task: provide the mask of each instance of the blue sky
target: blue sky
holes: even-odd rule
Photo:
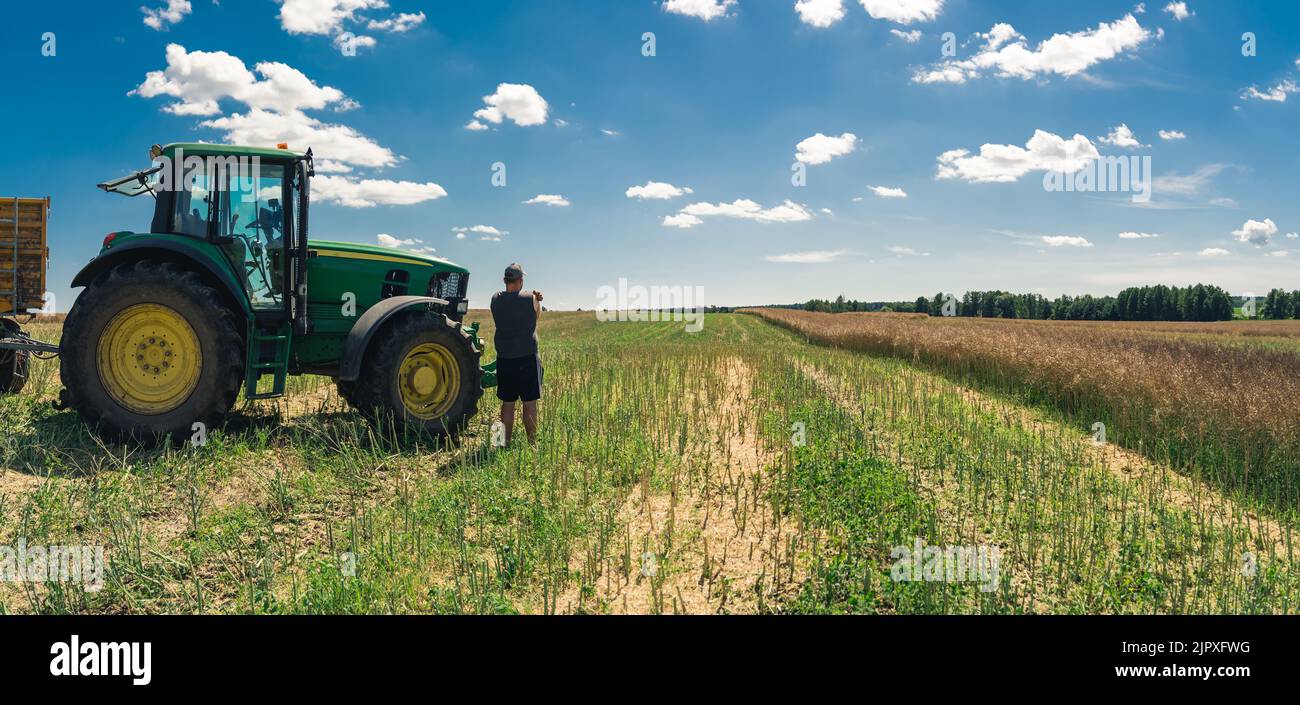
[[[632,284],[702,286],[709,304],[763,304],[837,296],[883,301],[988,287],[1048,294],[1112,293],[1127,285],[1217,283],[1238,294],[1297,287],[1300,251],[1296,156],[1300,151],[1300,6],[1293,2],[1079,3],[954,0],[763,0],[285,0],[147,0],[127,3],[52,2],[12,8],[2,35],[12,91],[0,118],[6,149],[0,165],[0,196],[52,196],[50,281],[63,311],[75,295],[66,285],[110,230],[147,229],[151,203],[99,193],[93,184],[146,166],[148,145],[176,141],[286,141],[331,163],[317,183],[312,237],[377,243],[380,233],[471,267],[473,299],[484,305],[506,263],[521,261],[554,308],[593,308],[599,287],[627,278]],[[1150,203],[1134,203],[1129,193],[1052,193],[1043,186],[1044,168],[1076,169],[1091,155],[1149,156],[1156,179]],[[791,183],[801,142],[806,185]],[[567,205],[525,204],[540,195],[561,196]],[[1255,56],[1242,56],[1245,32],[1255,35]],[[493,186],[496,163],[505,164],[506,187]],[[646,32],[655,34],[654,57],[643,53]],[[506,233],[486,240],[474,225]],[[41,51],[54,34],[54,56]]]

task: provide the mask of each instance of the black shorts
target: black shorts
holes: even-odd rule
[[[497,366],[497,395],[502,402],[514,402],[520,400],[528,403],[541,399],[541,386],[544,373],[538,355],[531,355],[526,357],[499,359]]]

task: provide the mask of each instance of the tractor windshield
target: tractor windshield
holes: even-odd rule
[[[239,276],[254,310],[277,311],[284,309],[285,234],[285,165],[255,163],[250,167],[230,168],[209,164],[188,171],[182,187],[174,193],[169,232],[207,239],[211,233]]]

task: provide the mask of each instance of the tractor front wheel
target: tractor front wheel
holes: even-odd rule
[[[427,312],[413,312],[402,315],[385,328],[366,355],[363,378],[354,384],[340,384],[341,393],[372,420],[390,418],[439,436],[457,436],[475,415],[482,394],[480,361],[481,352],[461,324],[450,320],[444,315]]]
[[[219,299],[216,291],[193,273],[173,264],[147,261],[115,267],[96,279],[80,295],[66,319],[61,347],[61,376],[67,391],[67,401],[88,424],[113,437],[141,440],[184,439],[192,436],[198,423],[206,431],[219,425],[235,402],[243,379],[245,351],[235,316]]]

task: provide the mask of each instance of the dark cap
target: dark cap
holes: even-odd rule
[[[517,263],[513,263],[506,268],[504,275],[505,280],[510,281],[517,281],[523,279],[525,275],[522,265]]]

